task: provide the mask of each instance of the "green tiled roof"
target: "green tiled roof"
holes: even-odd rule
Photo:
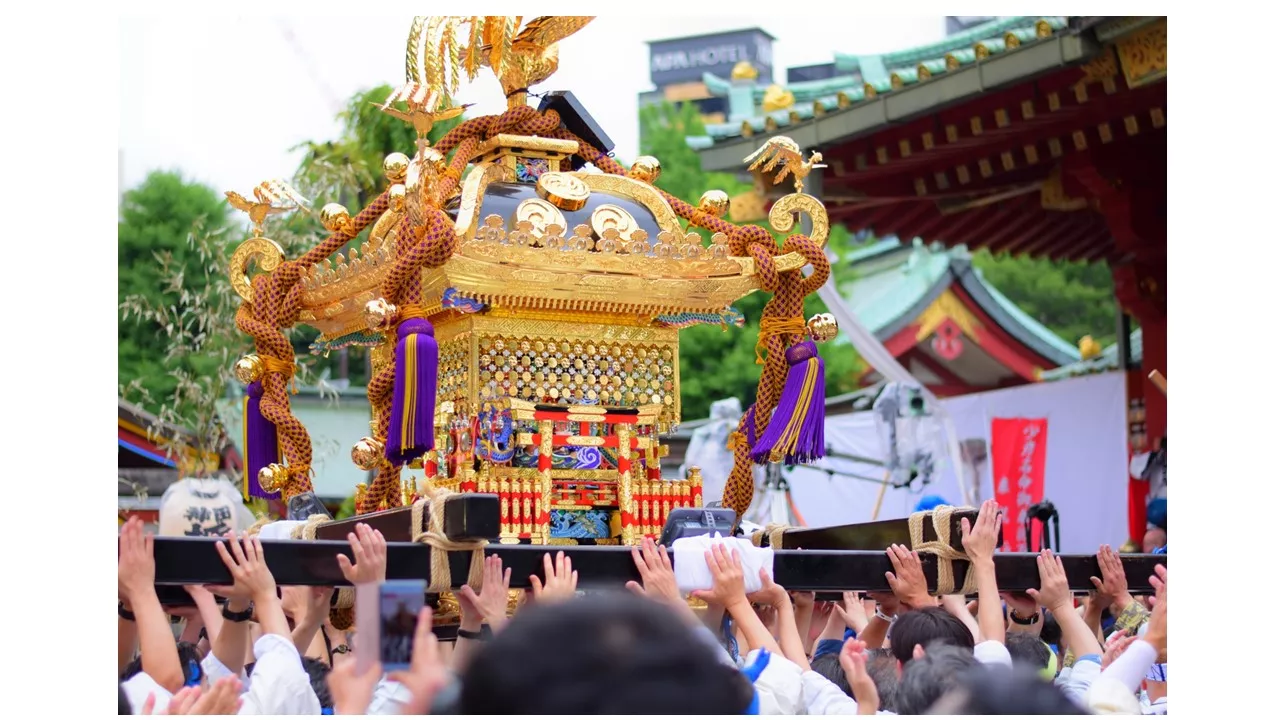
[[[925,246],[919,239],[907,246],[895,238],[888,238],[852,253],[849,260],[857,269],[856,278],[838,289],[852,311],[883,342],[914,319],[944,290],[953,283],[959,284],[989,316],[1014,338],[1044,357],[1059,365],[1078,362],[1080,357],[1077,349],[1024,312],[983,278],[981,272],[972,266],[971,257],[965,247],[946,249]]]
[[[794,107],[766,114],[760,106],[767,88],[761,85],[750,89],[751,107],[746,107],[747,92],[734,93],[735,82],[708,75],[703,80],[712,94],[730,98],[729,122],[706,125],[706,136],[686,138],[691,148],[702,150],[719,142],[747,135],[772,131],[807,121],[819,115],[844,109],[879,96],[932,80],[947,73],[1020,47],[1055,37],[1068,27],[1067,17],[1018,16],[996,19],[931,44],[870,57],[835,52],[835,65],[840,76],[828,79],[795,83],[785,86],[795,97]]]
[[[1118,344],[1113,344],[1103,350],[1096,356],[1087,360],[1083,360],[1043,372],[1040,378],[1044,381],[1052,381],[1092,374],[1119,370],[1119,361]],[[1139,328],[1130,334],[1130,359],[1133,364],[1141,365],[1143,355],[1142,346],[1142,332]]]

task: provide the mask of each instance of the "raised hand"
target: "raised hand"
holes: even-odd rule
[[[237,541],[234,531],[228,534],[228,539],[214,544],[224,564],[232,574],[234,584],[230,586],[216,586],[209,589],[216,594],[242,601],[255,600],[269,596],[274,600],[276,591],[276,583],[265,561],[261,541],[256,537],[247,537]]]
[[[962,544],[971,560],[986,559],[993,558],[996,547],[999,531],[999,520],[1000,516],[999,505],[993,500],[987,500],[982,504],[975,524],[971,527],[968,518],[961,518]]]
[[[1036,558],[1041,580],[1039,590],[1029,588],[1026,593],[1041,606],[1047,608],[1057,616],[1066,612],[1074,612],[1071,607],[1071,597],[1065,571],[1061,559],[1057,557],[1048,549],[1044,549]]]
[[[545,583],[535,575],[529,576],[535,601],[541,602],[563,600],[575,596],[578,579],[578,572],[572,569],[571,560],[560,550],[556,555],[554,566],[549,552],[544,555],[544,574],[546,578]]]
[[[919,608],[936,604],[928,593],[926,581],[918,554],[902,545],[893,544],[886,551],[894,568],[894,572],[886,572],[885,576],[899,601],[910,609]]]
[[[380,662],[375,662],[361,674],[357,674],[355,657],[342,656],[335,659],[333,666],[327,677],[327,682],[334,705],[334,715],[366,715],[373,696],[374,689],[383,674]]]
[[[337,555],[338,564],[346,580],[353,585],[384,582],[386,578],[386,569],[387,553],[386,542],[381,532],[370,528],[367,524],[358,523],[354,532],[347,534],[355,560],[355,565],[342,552]]]
[[[714,604],[724,607],[728,610],[739,604],[747,604],[742,566],[740,554],[736,548],[731,550],[722,544],[717,544],[703,554],[713,577],[713,588],[709,590],[700,590],[693,592],[694,596],[705,601],[709,604]]]
[[[641,576],[641,584],[630,580],[626,585],[628,589],[657,601],[677,606],[689,607],[686,602],[676,583],[673,567],[665,546],[659,546],[650,538],[646,537],[639,548],[633,547],[631,551],[632,558]]]
[[[772,608],[778,608],[784,605],[790,607],[790,598],[785,588],[774,582],[765,568],[760,568],[759,575],[762,585],[760,590],[747,596],[750,601],[757,604],[765,604]]]
[[[130,601],[137,593],[150,591],[154,593],[155,573],[153,538],[150,534],[144,534],[142,521],[136,517],[131,517],[126,523],[119,536],[118,591],[121,598]]]
[[[868,623],[869,618],[859,593],[846,591],[842,595],[842,602],[832,603],[832,609],[844,622],[846,626],[857,633],[861,633]]]
[[[387,678],[401,684],[410,692],[410,700],[402,707],[401,714],[424,715],[428,713],[431,703],[435,696],[448,682],[448,672],[441,657],[438,641],[432,631],[432,609],[425,606],[420,612],[416,627],[409,670],[390,673]],[[486,577],[484,591],[491,587]],[[501,573],[500,562],[497,572]]]
[[[1148,578],[1156,591],[1155,600],[1150,617],[1147,622],[1147,629],[1144,639],[1156,649],[1160,657],[1164,658],[1167,652],[1167,569],[1162,565],[1157,565],[1155,569],[1156,575]]]
[[[839,658],[841,666],[858,705],[859,714],[875,714],[879,704],[879,696],[873,680],[867,670],[866,644],[859,640],[850,637],[842,647]]]
[[[478,626],[486,619],[492,631],[496,631],[507,619],[506,611],[511,573],[509,567],[504,573],[501,558],[496,555],[485,557],[482,591],[478,594],[468,585],[461,586],[457,594],[464,627]]]
[[[1038,613],[1040,605],[1030,596],[1019,593],[1007,592],[1002,592],[1000,595],[1011,611],[1015,612],[1018,616],[1024,619],[1028,619]]]
[[[1100,548],[1097,556],[1102,578],[1094,577],[1089,578],[1096,588],[1099,599],[1103,606],[1111,605],[1113,609],[1121,609],[1129,604],[1133,599],[1128,590],[1127,581],[1121,559],[1118,553],[1109,546],[1104,544]]]
[[[1101,667],[1104,670],[1128,649],[1138,638],[1135,636],[1130,636],[1128,630],[1122,629],[1113,633],[1106,641],[1102,660]]]

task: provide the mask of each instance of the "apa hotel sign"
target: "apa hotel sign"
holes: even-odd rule
[[[651,80],[656,87],[662,87],[678,83],[699,81],[706,72],[725,78],[729,77],[733,67],[740,61],[749,61],[760,71],[760,76],[765,79],[772,77],[772,36],[758,28],[731,32],[650,42],[650,58]]]

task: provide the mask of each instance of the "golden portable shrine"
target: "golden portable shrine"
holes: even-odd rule
[[[741,515],[751,501],[753,462],[803,462],[822,455],[823,366],[815,345],[836,334],[831,316],[803,319],[803,299],[827,281],[827,216],[821,201],[802,192],[802,180],[820,157],[805,159],[793,141],[774,137],[747,160],[760,183],[793,183],[796,191],[776,201],[768,217],[774,230],[786,234],[806,215],[811,229],[779,241],[764,227],[728,223],[726,193],[710,191],[694,206],[657,188],[660,160],[642,156],[626,169],[610,158],[611,143],[570,92],[546,93],[537,108],[528,104],[528,88],[547,79],[558,66],[557,44],[593,18],[546,16],[527,21],[506,17],[417,17],[407,42],[406,79],[382,108],[416,128],[418,145],[385,158],[386,190],[354,216],[339,204],[324,205],[319,217],[330,236],[295,259],[262,232],[264,218],[305,204],[283,183],[263,183],[250,200],[228,192],[236,206],[249,212],[256,230],[230,258],[231,283],[243,299],[236,325],[253,338],[256,352],[237,363],[237,375],[246,385],[246,494],[289,499],[310,492],[311,443],[306,428],[291,414],[288,392],[296,362],[285,330],[299,322],[320,330],[316,351],[356,345],[372,348],[370,434],[354,443],[352,461],[377,477],[357,490],[357,512],[363,516],[404,506],[439,490],[499,496],[502,543],[629,544],[660,534],[671,509],[702,505],[701,479],[696,469],[681,479],[662,476],[663,439],[680,421],[679,329],[696,324],[742,325],[731,304],[756,290],[770,293],[757,348],[762,374],[756,399],[733,438],[735,465],[723,502]],[[485,66],[497,77],[509,103],[505,113],[468,119],[433,144],[426,139],[434,122],[463,112],[450,103],[463,75],[473,80]],[[405,466],[423,469],[425,488],[401,479]]]

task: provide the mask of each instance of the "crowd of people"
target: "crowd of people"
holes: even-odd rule
[[[563,553],[545,556],[543,572],[514,614],[508,618],[509,571],[495,555],[487,558],[479,591],[465,585],[457,593],[461,616],[457,642],[441,642],[433,633],[430,607],[418,616],[409,669],[386,674],[376,663],[360,673],[350,649],[359,641],[359,627],[341,633],[329,622],[331,588],[284,587],[278,591],[258,538],[230,536],[216,546],[234,581],[226,587],[187,587],[195,608],[165,608],[157,597],[152,540],[135,518],[121,530],[119,562],[120,714],[627,714],[1166,714],[1166,568],[1157,565],[1150,598],[1131,595],[1119,555],[1106,545],[1097,554],[1101,571],[1087,597],[1072,595],[1061,560],[1048,550],[1038,554],[1039,588],[1016,593],[1000,592],[995,569],[999,516],[995,502],[987,501],[972,524],[962,521],[963,544],[972,567],[978,598],[930,596],[918,554],[902,546],[889,547],[891,593],[844,593],[840,601],[816,602],[813,593],[789,592],[761,571],[758,591],[748,594],[739,551],[724,544],[705,553],[714,586],[688,597],[678,589],[669,554],[650,540],[631,551],[642,581],[629,583],[629,592],[580,592],[577,573]],[[349,537],[354,561],[338,556],[345,579],[353,585],[385,581],[387,544],[381,534],[360,523]],[[176,634],[170,614],[185,617]]]

